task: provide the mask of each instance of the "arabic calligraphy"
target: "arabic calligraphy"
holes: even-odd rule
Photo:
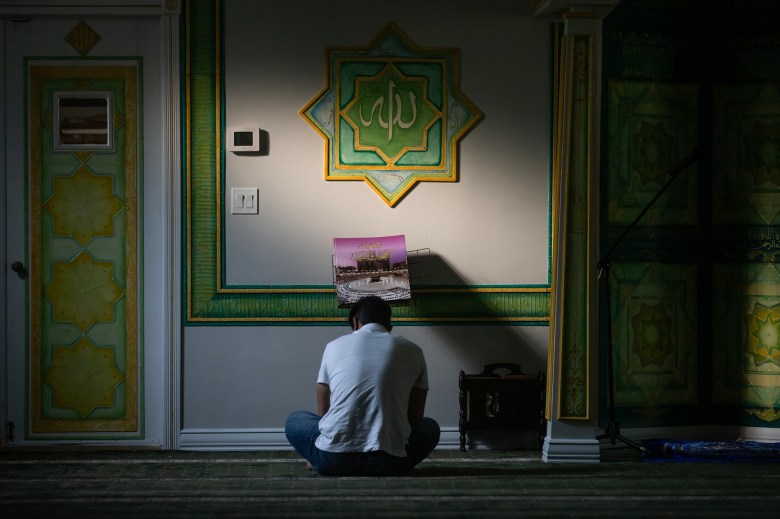
[[[350,128],[344,131],[352,137],[353,151],[369,151],[384,162],[385,166],[393,167],[400,158],[410,151],[424,151],[428,149],[429,133],[436,122],[443,118],[443,113],[428,98],[428,77],[407,75],[393,64],[389,64],[374,75],[357,75],[354,79],[354,98],[341,110],[340,115]],[[438,136],[434,142],[440,143]]]
[[[412,116],[409,121],[402,120],[402,116],[403,101],[401,96],[398,92],[396,83],[392,80],[387,82],[388,88],[387,97],[380,97],[375,100],[371,109],[368,121],[364,118],[361,104],[360,117],[360,122],[365,127],[370,127],[373,123],[375,112],[377,116],[377,123],[383,128],[387,129],[388,142],[393,140],[393,129],[396,125],[403,129],[411,128],[417,119],[417,115],[416,94],[411,91],[407,93],[411,104]],[[387,100],[387,120],[383,119],[382,115],[384,105]]]

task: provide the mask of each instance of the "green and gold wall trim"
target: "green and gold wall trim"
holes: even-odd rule
[[[347,311],[338,307],[333,285],[282,285],[232,286],[225,283],[224,196],[225,183],[224,126],[223,28],[223,3],[219,1],[188,0],[182,20],[184,44],[183,88],[184,210],[184,322],[191,325],[204,324],[301,325],[342,324]],[[549,321],[550,289],[548,285],[508,285],[470,286],[413,286],[413,305],[396,307],[393,320],[401,324],[432,324],[481,323],[515,325],[547,325]]]
[[[595,276],[590,260],[592,219],[590,211],[592,194],[591,177],[592,147],[592,129],[595,98],[594,87],[594,43],[591,35],[556,36],[556,89],[554,155],[561,158],[554,161],[553,191],[555,203],[552,211],[556,230],[553,254],[554,274],[556,324],[559,328],[560,343],[549,349],[548,365],[559,372],[557,377],[548,376],[548,380],[559,380],[557,419],[589,420],[589,359],[592,346],[590,321],[592,281]],[[551,342],[557,339],[551,329]]]

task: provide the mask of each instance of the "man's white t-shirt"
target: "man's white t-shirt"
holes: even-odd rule
[[[330,387],[330,407],[320,421],[320,434],[315,443],[320,450],[331,452],[365,452],[381,450],[395,456],[406,457],[405,449],[411,430],[407,415],[410,394],[413,387],[428,389],[427,367],[421,347],[404,338],[390,333],[379,323],[369,323],[352,333],[328,343],[324,352],[317,381]]]

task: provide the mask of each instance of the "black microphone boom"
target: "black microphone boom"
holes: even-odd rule
[[[669,177],[663,186],[623,232],[606,253],[602,256],[597,265],[598,266],[609,259],[614,251],[626,236],[638,223],[647,212],[652,208],[655,203],[665,191],[679,175],[691,165],[699,159],[700,148],[697,146],[690,154],[675,165],[669,172]]]
[[[625,237],[637,224],[671,184],[679,175],[700,158],[700,148],[696,147],[690,154],[675,165],[669,172],[669,177],[662,187],[606,252],[597,263],[598,278],[604,280],[605,301],[606,309],[606,338],[609,350],[607,360],[607,377],[608,383],[607,404],[609,415],[609,420],[605,427],[602,435],[597,436],[598,440],[608,438],[613,446],[619,440],[632,447],[641,451],[645,450],[640,444],[621,435],[619,424],[616,420],[615,415],[614,388],[614,351],[612,337],[611,295],[610,280],[610,260],[612,254]]]

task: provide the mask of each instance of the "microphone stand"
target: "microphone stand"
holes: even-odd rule
[[[607,312],[606,326],[607,342],[609,349],[607,360],[607,380],[608,384],[607,401],[609,420],[604,429],[604,433],[596,437],[599,440],[609,438],[611,444],[615,445],[618,440],[640,451],[646,450],[640,444],[621,435],[619,425],[615,417],[614,386],[614,372],[613,368],[614,356],[614,349],[612,337],[612,325],[610,276],[611,256],[625,237],[637,224],[678,176],[692,164],[699,159],[699,147],[693,149],[691,154],[682,160],[669,171],[670,177],[662,187],[626,229],[622,233],[597,263],[598,278],[604,280],[605,300]]]

